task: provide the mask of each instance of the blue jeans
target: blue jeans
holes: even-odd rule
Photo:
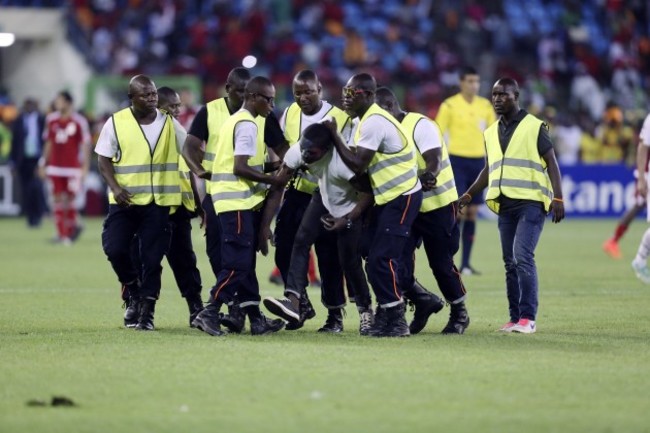
[[[516,209],[512,211],[499,214],[498,223],[506,274],[506,286],[509,305],[510,320],[515,323],[520,319],[535,320],[538,306],[538,280],[536,266],[534,258],[534,252],[542,231],[546,215],[541,204],[531,204]]]

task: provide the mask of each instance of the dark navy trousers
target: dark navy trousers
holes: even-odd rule
[[[412,194],[400,196],[383,205],[374,206],[368,234],[370,241],[366,266],[367,275],[379,305],[385,308],[396,306],[402,303],[400,276],[401,261],[405,245],[411,235],[412,226],[419,212],[422,200],[422,191],[420,190]]]
[[[459,303],[465,299],[466,291],[457,268],[454,263],[454,255],[458,252],[460,235],[457,222],[455,205],[452,203],[444,207],[423,213],[419,213],[414,222],[411,235],[406,243],[403,256],[403,270],[401,277],[405,287],[412,287],[414,282],[415,250],[421,240],[427,256],[428,262],[442,294],[449,303]]]
[[[221,259],[221,265],[216,284],[211,291],[211,301],[223,304],[229,304],[235,300],[237,294],[237,301],[242,308],[259,304],[260,299],[259,286],[256,274],[256,252],[261,216],[261,211],[243,210],[218,213],[222,238],[220,249]]]

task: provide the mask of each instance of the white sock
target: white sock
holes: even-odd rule
[[[637,253],[634,260],[636,262],[645,264],[650,254],[650,228],[645,231],[645,232],[640,243]]]

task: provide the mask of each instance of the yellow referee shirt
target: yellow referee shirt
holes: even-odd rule
[[[471,158],[482,158],[485,154],[483,131],[489,126],[496,121],[496,116],[489,100],[479,96],[475,96],[472,102],[468,103],[459,92],[443,102],[435,119],[439,126],[447,142],[450,155]]]

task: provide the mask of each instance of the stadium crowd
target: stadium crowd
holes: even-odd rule
[[[562,164],[624,162],[633,165],[635,143],[630,144],[630,130],[639,131],[648,102],[646,93],[650,72],[650,42],[646,1],[595,0],[586,2],[549,0],[479,2],[474,0],[433,2],[429,0],[345,1],[272,0],[235,2],[186,0],[76,0],[68,3],[59,0],[1,1],[0,6],[67,7],[72,36],[96,70],[129,76],[135,73],[158,74],[196,74],[203,79],[203,93],[194,99],[208,101],[217,97],[231,65],[239,64],[246,55],[256,55],[258,72],[272,78],[278,90],[278,108],[283,108],[291,101],[290,82],[295,71],[307,67],[318,70],[326,96],[337,95],[340,83],[359,67],[373,74],[381,84],[390,84],[403,99],[406,108],[434,117],[442,101],[457,90],[457,69],[464,64],[474,65],[481,75],[484,95],[497,76],[514,76],[525,90],[523,104],[532,112],[545,118],[552,126]],[[6,124],[16,117],[10,109],[0,117]],[[0,105],[17,104],[21,101],[3,101]]]

